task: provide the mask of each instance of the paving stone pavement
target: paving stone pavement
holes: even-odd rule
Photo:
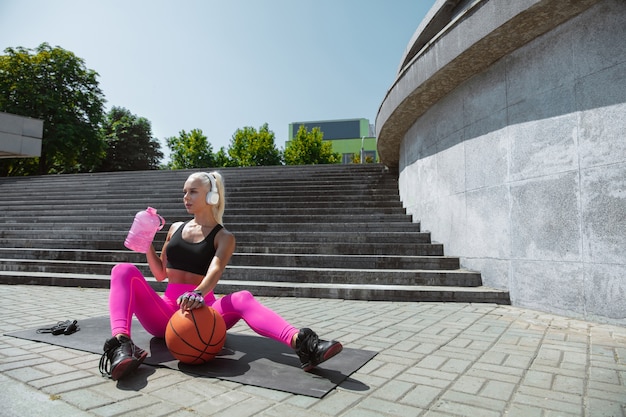
[[[381,302],[259,297],[262,301],[297,326],[311,326],[323,336],[340,340],[348,347],[378,351],[378,355],[336,389],[319,399],[213,379],[190,376],[174,370],[141,366],[134,378],[118,383],[101,377],[97,369],[100,355],[4,336],[6,332],[46,325],[69,318],[79,319],[107,315],[108,289],[0,285],[0,297],[3,313],[0,319],[0,416],[230,416],[333,416],[358,417],[381,416],[509,416],[516,417],[553,416],[626,417],[626,328],[577,320],[516,307],[487,304]],[[231,332],[252,333],[245,324],[237,324]]]

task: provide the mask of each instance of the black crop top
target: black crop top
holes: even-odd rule
[[[188,222],[186,222],[177,229],[173,234],[166,248],[167,262],[167,268],[177,269],[200,275],[205,275],[215,254],[214,237],[224,227],[220,224],[216,225],[206,237],[205,239],[197,243],[187,242],[182,237],[182,230]]]

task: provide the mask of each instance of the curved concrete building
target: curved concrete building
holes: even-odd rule
[[[401,196],[408,213],[445,246],[447,254],[460,256],[464,267],[481,271],[484,285],[510,290],[511,304],[577,318],[626,325],[626,0],[437,0],[407,46],[395,81],[380,106],[376,122],[380,161],[397,170]]]

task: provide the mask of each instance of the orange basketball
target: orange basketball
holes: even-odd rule
[[[170,319],[165,334],[166,345],[171,354],[180,361],[189,364],[202,364],[212,359],[221,351],[226,339],[226,325],[221,315],[211,307],[204,306],[188,311],[178,310]]]

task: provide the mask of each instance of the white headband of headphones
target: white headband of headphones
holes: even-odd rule
[[[211,190],[207,193],[206,200],[207,204],[216,205],[219,201],[219,194],[217,186],[216,179],[212,174],[208,173],[207,175],[210,181],[211,185]]]

